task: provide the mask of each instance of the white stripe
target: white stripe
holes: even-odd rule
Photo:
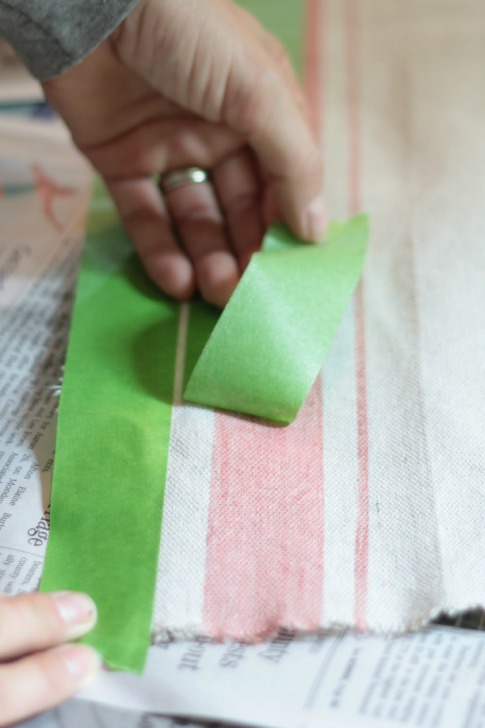
[[[354,549],[357,518],[357,435],[356,412],[355,335],[352,302],[345,315],[325,362],[322,379],[323,412],[324,520],[322,624],[326,626],[335,623],[353,624],[354,586]],[[326,5],[324,55],[323,63],[324,81],[323,101],[325,117],[323,121],[324,143],[324,156],[326,168],[326,192],[330,219],[348,217],[348,172],[349,158],[348,137],[347,84],[344,39],[344,4],[339,0],[329,0]]]
[[[187,339],[188,328],[190,313],[190,308],[188,303],[182,303],[180,307],[178,335],[177,343],[175,369],[174,381],[173,402],[174,406],[182,404],[182,397],[184,380]]]
[[[354,328],[353,305],[346,313],[325,363],[323,376],[324,458],[324,568],[322,625],[327,626],[334,624],[352,624],[354,603],[354,552],[357,517],[357,493],[356,489],[357,471],[356,385],[354,347]]]
[[[207,526],[212,467],[212,455],[214,424],[214,411],[181,403],[183,386],[186,345],[189,317],[189,304],[181,305],[174,388],[174,402],[169,450],[160,553],[152,632],[160,634],[165,629],[180,629],[186,633],[201,631],[202,625],[204,593]]]
[[[412,231],[416,257],[417,294],[420,311],[420,350],[429,461],[432,469],[443,569],[446,607],[461,609],[485,604],[485,406],[485,328],[484,324],[485,242],[485,141],[483,129],[485,102],[483,91],[483,70],[485,66],[485,43],[483,19],[483,2],[478,0],[463,17],[460,3],[454,3],[454,21],[436,20],[435,35],[414,33],[413,47],[415,95],[419,100],[414,132],[415,145],[422,155],[420,167],[415,174],[414,198],[419,201],[414,210]],[[416,27],[423,28],[423,17],[417,17]],[[428,56],[431,42],[434,54]]]

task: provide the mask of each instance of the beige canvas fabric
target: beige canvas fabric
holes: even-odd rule
[[[412,0],[395,4],[384,0],[327,0],[319,6],[321,35],[317,54],[322,142],[325,156],[329,216],[344,218],[362,209],[371,215],[372,238],[363,283],[346,315],[320,377],[298,422],[283,436],[257,423],[184,405],[174,409],[154,630],[158,634],[165,628],[253,639],[283,626],[310,629],[344,624],[379,631],[414,629],[443,610],[454,611],[485,604],[485,236],[485,7],[480,0]]]

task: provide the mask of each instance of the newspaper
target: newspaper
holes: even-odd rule
[[[174,641],[152,648],[145,677],[140,678],[127,674],[104,674],[86,694],[89,698],[121,707],[182,716],[281,728],[318,725],[341,726],[418,726],[440,728],[472,727],[482,725],[485,712],[485,634],[443,627],[436,627],[406,637],[390,638],[357,635],[352,633],[295,635],[291,632],[282,632],[271,641],[260,645],[249,645],[240,643],[208,644],[203,640],[187,643]]]
[[[270,642],[252,646],[240,643],[212,644],[203,640],[188,642],[175,641],[152,647],[146,673],[141,679],[130,675],[105,673],[84,696],[94,703],[76,699],[33,724],[36,728],[83,728],[89,726],[104,728],[169,728],[171,721],[154,717],[153,713],[164,713],[189,718],[282,728],[292,727],[375,728],[406,726],[416,728],[478,728],[482,726],[485,712],[485,633],[437,626],[415,635],[400,638],[366,637],[348,633],[336,635],[299,635],[283,632]]]
[[[90,179],[87,167],[66,144],[65,135],[23,120],[1,120],[0,125],[0,222],[1,230],[0,265],[0,589],[11,596],[36,589],[40,579],[49,525],[49,501],[58,399],[58,385],[62,374],[74,283],[82,240],[82,223],[87,205]]]
[[[141,677],[104,671],[83,697],[26,724],[41,728],[104,726],[115,728],[168,728],[175,723],[168,718],[156,718],[151,714],[282,728],[310,728],[314,725],[336,726],[408,726],[430,728],[482,727],[485,713],[485,633],[436,627],[403,638],[365,637],[350,633],[302,635],[287,631],[257,646],[236,642],[216,644],[201,638],[188,642],[169,639],[151,648],[146,673]],[[39,583],[49,526],[49,501],[59,389],[91,178],[88,168],[66,141],[66,136],[58,127],[23,121],[0,120],[0,589],[12,595],[34,590]]]

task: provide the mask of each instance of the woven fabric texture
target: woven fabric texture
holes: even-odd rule
[[[329,218],[344,218],[363,210],[371,215],[371,243],[364,278],[344,319],[321,374],[296,422],[285,428],[186,405],[176,405],[173,416],[154,628],[155,635],[167,629],[257,640],[281,627],[313,628],[346,625],[381,631],[413,629],[443,610],[453,611],[485,604],[485,190],[485,10],[481,0],[409,0],[404,4],[381,0],[312,1],[314,37],[308,39],[308,77],[318,92],[315,102],[325,159]]]

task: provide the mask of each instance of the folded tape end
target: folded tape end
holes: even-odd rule
[[[257,264],[249,266],[217,324],[192,372],[183,394],[184,400],[203,406],[254,416],[281,424],[289,424],[295,420],[323,363],[331,341],[360,276],[365,258],[370,218],[365,213],[344,221],[330,223],[326,240],[329,245],[316,246],[307,244],[304,251],[309,260],[300,268],[295,263],[294,250],[302,251],[302,242],[283,224],[272,225],[265,238],[260,260],[267,254],[272,261],[270,275],[260,276]],[[302,339],[301,332],[306,329],[310,332],[306,338],[309,343],[308,351],[300,351]],[[304,366],[298,366],[298,356],[306,360]],[[288,377],[278,375],[287,368]],[[278,308],[284,298],[284,306]],[[315,259],[317,247],[320,252]]]

